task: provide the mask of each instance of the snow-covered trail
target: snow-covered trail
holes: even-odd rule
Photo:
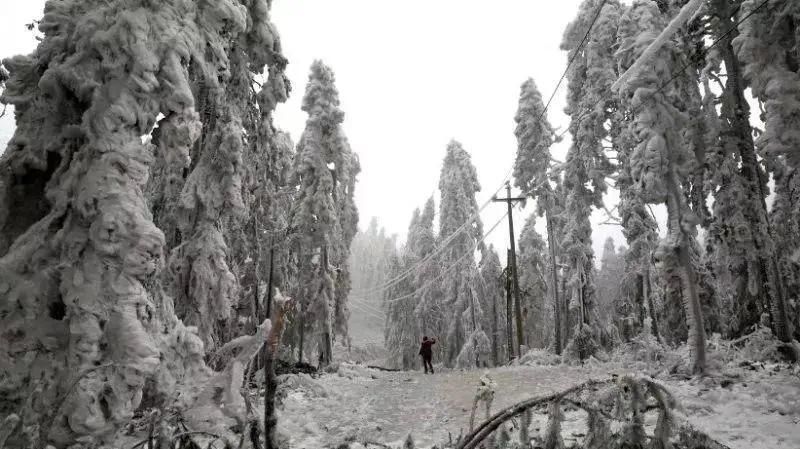
[[[316,380],[317,388],[302,388],[289,393],[280,417],[282,430],[291,436],[291,448],[312,448],[335,447],[345,441],[399,443],[411,432],[418,446],[427,446],[447,440],[449,431],[455,437],[462,428],[466,430],[476,386],[484,370],[443,372],[427,376],[419,372],[383,372],[352,366],[336,374],[326,375]],[[800,379],[788,376],[749,380],[744,387],[711,387],[702,383],[666,382],[685,406],[684,411],[696,426],[732,448],[755,448],[800,449]],[[498,368],[489,370],[497,385],[493,411],[530,397],[558,391],[591,378],[606,379],[611,373],[630,374],[620,366],[603,364],[590,367],[550,366],[523,366]],[[789,392],[784,410],[769,410],[771,400],[747,399],[774,388]]]
[[[418,372],[383,372],[365,369],[366,377],[355,371],[350,379],[347,375],[326,375],[317,380],[326,392],[327,397],[316,397],[312,392],[293,392],[286,400],[281,424],[293,438],[292,448],[308,448],[337,443],[353,438],[357,441],[395,442],[404,439],[411,431],[418,445],[429,445],[448,439],[448,430],[455,437],[461,429],[466,429],[478,379],[486,371],[449,371],[428,375]],[[592,377],[607,378],[608,372],[561,366],[557,367],[514,367],[491,369],[491,374],[498,386],[492,410],[496,410],[526,398],[559,390]]]

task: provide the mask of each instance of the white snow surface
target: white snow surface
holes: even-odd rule
[[[399,447],[410,432],[419,449],[447,441],[449,432],[454,438],[467,427],[472,401],[480,378],[487,370],[455,371],[438,369],[433,376],[418,372],[385,372],[343,363],[338,372],[298,382],[286,378],[292,386],[279,413],[279,431],[290,439],[289,448],[334,448],[343,443],[377,442]],[[800,372],[783,365],[768,365],[755,371],[745,367],[727,367],[720,376],[684,380],[665,378],[659,380],[673,392],[680,404],[679,414],[696,427],[733,449],[800,449]],[[488,369],[497,386],[491,413],[527,398],[562,390],[589,379],[606,379],[612,374],[644,376],[647,372],[642,364],[630,365],[597,362],[582,366],[514,366]],[[564,428],[565,441],[569,444],[571,430],[579,428],[579,415],[568,416]],[[733,383],[720,386],[720,378],[733,379]]]

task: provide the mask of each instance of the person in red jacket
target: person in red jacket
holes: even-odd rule
[[[433,367],[431,362],[432,358],[432,345],[435,344],[435,339],[430,339],[426,336],[424,336],[421,345],[419,352],[423,359],[423,363],[425,370],[425,374],[427,374],[429,369],[431,374],[435,374],[434,373]]]

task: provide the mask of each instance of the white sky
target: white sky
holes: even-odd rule
[[[455,137],[472,155],[483,189],[477,198],[480,205],[499,187],[512,165],[516,149],[513,118],[516,111],[521,83],[533,76],[546,101],[566,66],[566,54],[558,49],[564,28],[577,12],[580,0],[543,1],[507,0],[490,4],[472,0],[410,0],[399,2],[368,0],[274,0],[272,14],[290,64],[287,72],[295,88],[288,103],[277,108],[276,124],[298,139],[307,117],[299,108],[312,60],[321,59],[334,69],[345,118],[345,131],[363,166],[355,194],[363,228],[374,215],[388,231],[404,237],[414,207],[421,207],[437,186],[439,172],[447,143]],[[34,34],[23,25],[40,16],[45,0],[27,0],[4,5],[0,21],[0,57],[32,51],[35,45]],[[594,249],[599,260],[605,238],[612,235],[618,245],[625,244],[620,227],[598,224],[606,220],[601,212],[593,214]],[[563,128],[569,124],[564,112],[566,81],[561,87],[548,113],[552,125]],[[505,221],[488,240],[503,254],[509,242]],[[491,204],[482,216],[486,230],[504,214],[504,204]],[[13,113],[0,120],[0,147],[3,151],[13,131]],[[515,227],[518,233],[533,207],[529,206],[526,212],[515,212]],[[568,138],[553,149],[555,157],[563,161],[569,142]],[[614,191],[606,203],[611,209],[618,200]]]

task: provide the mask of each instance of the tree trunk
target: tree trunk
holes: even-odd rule
[[[277,377],[274,370],[274,363],[285,324],[285,316],[288,310],[288,304],[284,304],[284,307],[277,311],[274,315],[272,328],[268,338],[267,343],[264,347],[264,384],[265,390],[264,409],[265,449],[279,449],[276,436],[277,424],[277,417],[275,413],[275,396],[277,388]]]
[[[303,357],[305,334],[305,316],[304,312],[301,307],[299,321],[298,319],[299,330],[298,363],[303,363]]]
[[[703,320],[703,316],[699,298],[696,287],[696,277],[692,264],[689,243],[689,239],[694,237],[687,234],[683,226],[690,226],[685,221],[686,204],[679,189],[675,174],[670,171],[665,180],[668,191],[667,200],[667,207],[669,219],[669,232],[676,234],[671,238],[675,239],[675,249],[681,269],[681,277],[684,292],[682,299],[687,319],[690,346],[693,352],[693,373],[698,374],[704,374],[706,365],[706,338]]]
[[[650,262],[647,260],[643,280],[643,286],[645,303],[646,303],[651,321],[652,333],[658,342],[661,343],[660,335],[658,329],[655,307],[650,287]]]
[[[555,352],[560,355],[562,351],[561,314],[558,289],[559,287],[558,282],[555,240],[552,218],[550,212],[546,210],[546,219],[551,269],[551,287],[554,315],[554,340]]]

